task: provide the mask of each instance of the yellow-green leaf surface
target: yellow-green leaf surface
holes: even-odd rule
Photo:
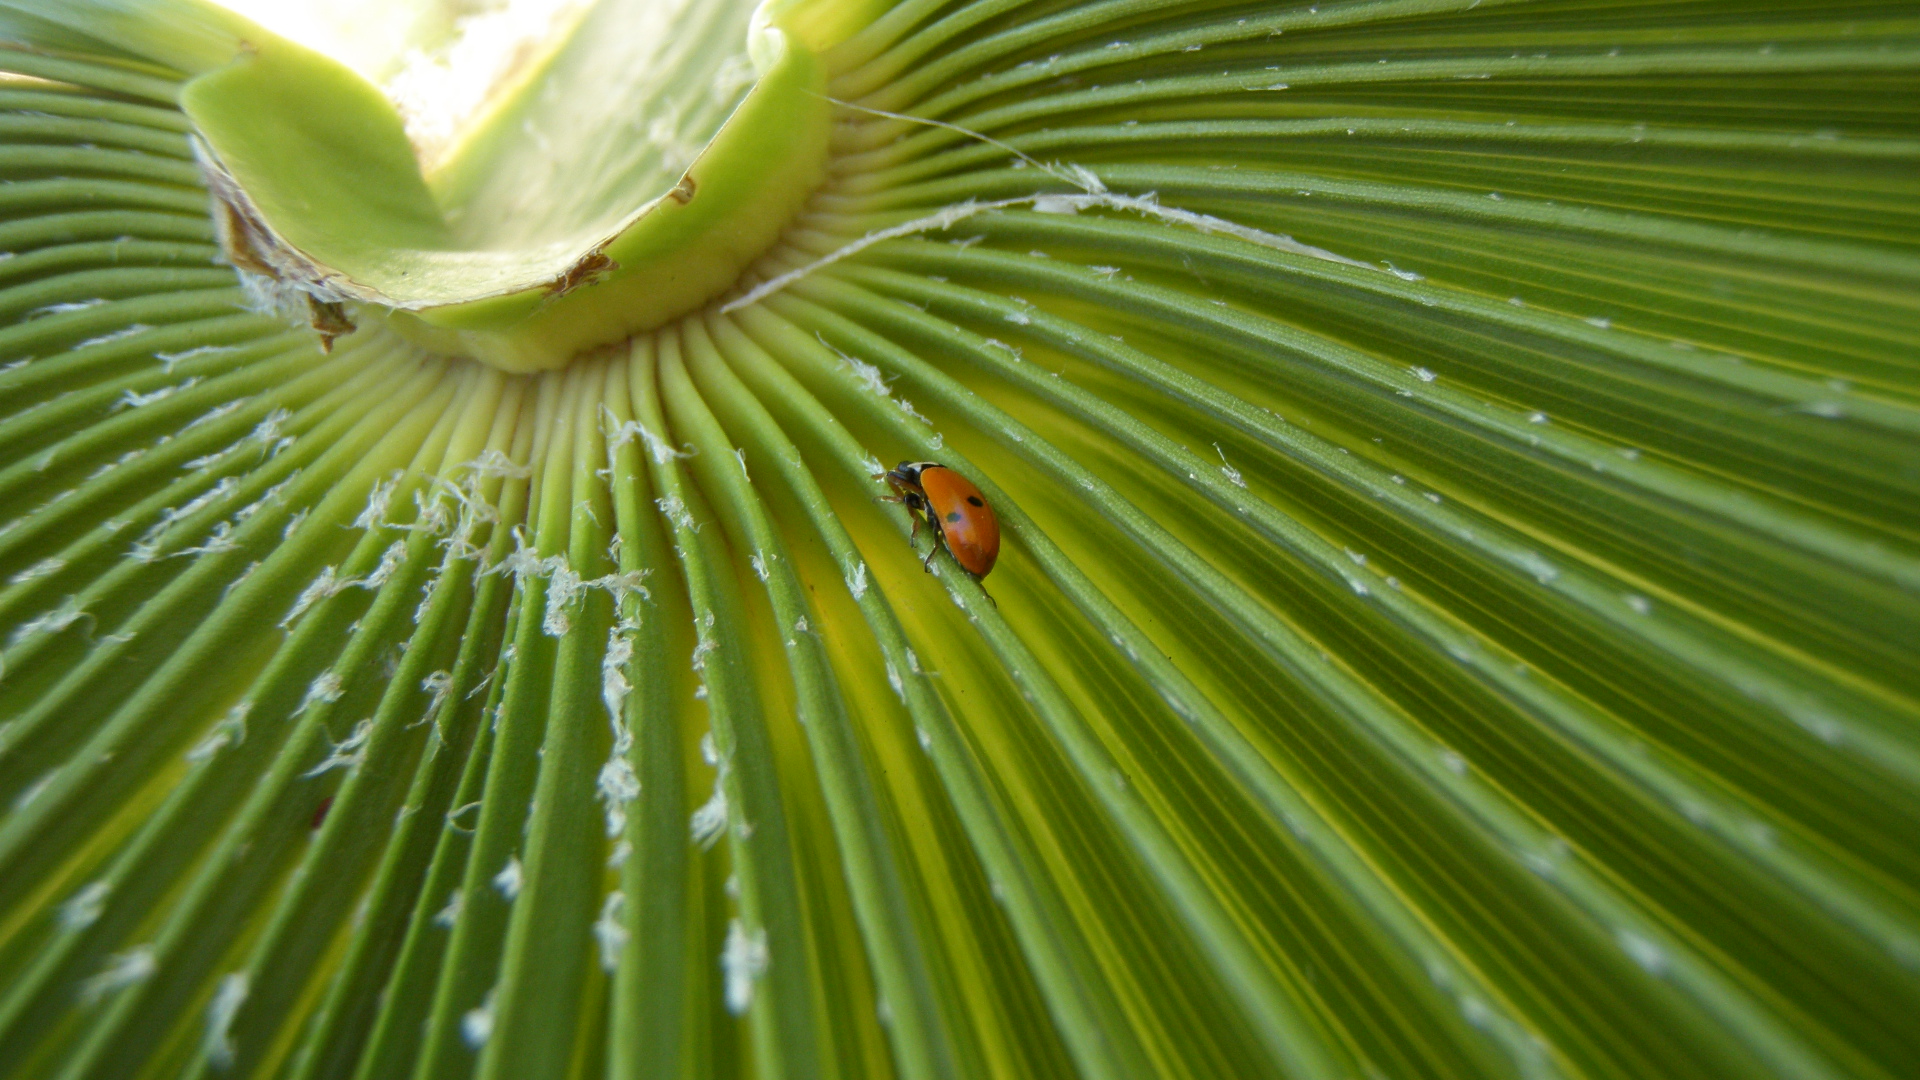
[[[839,1078],[1749,1078],[1896,1080],[1920,1074],[1920,18],[1913,4],[1412,0],[1248,4],[1123,0],[588,4],[498,118],[440,162],[412,156],[397,116],[361,77],[221,13],[176,0],[0,0],[0,328],[0,1078]],[[283,237],[537,284],[699,162],[713,171],[630,267],[689,253],[707,278],[611,280],[428,321],[391,292],[330,294],[359,324],[324,353],[313,329],[248,305],[288,280],[222,252],[210,186],[234,184]],[[999,566],[977,583],[918,532],[875,475],[899,460],[940,461],[978,482],[1004,526]],[[301,114],[327,88],[359,95],[359,112]],[[381,203],[426,231],[373,228],[353,213]]]

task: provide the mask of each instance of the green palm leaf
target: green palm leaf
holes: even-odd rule
[[[221,12],[182,2],[6,0],[0,28],[0,382],[0,1077],[563,1077],[1892,1077],[1920,1070],[1920,182],[1920,15],[1909,5],[1360,0],[1297,6],[1100,0],[593,6],[528,70],[482,131],[419,171],[395,117],[358,77]],[[979,482],[1006,530],[990,593],[920,538],[874,476],[896,460],[939,460]]]

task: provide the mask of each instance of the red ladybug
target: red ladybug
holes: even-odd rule
[[[999,529],[997,518],[978,488],[958,473],[942,465],[929,462],[903,462],[883,476],[898,501],[905,505],[914,519],[913,538],[917,538],[919,523],[924,518],[932,527],[936,542],[926,558],[929,566],[934,553],[943,544],[961,567],[977,580],[985,577],[993,568],[999,551]]]

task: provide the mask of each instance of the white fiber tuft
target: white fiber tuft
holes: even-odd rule
[[[246,736],[246,719],[252,707],[249,701],[241,701],[232,707],[222,719],[218,721],[204,738],[185,754],[185,759],[191,763],[198,763],[210,759],[226,746],[242,744]]]
[[[208,1025],[204,1043],[204,1050],[209,1063],[215,1070],[224,1071],[233,1065],[234,1048],[230,1038],[230,1029],[233,1019],[249,994],[250,980],[245,972],[234,972],[223,977],[208,1008]]]
[[[639,796],[641,788],[637,776],[627,758],[617,753],[605,762],[599,772],[596,783],[599,797],[605,804],[607,836],[617,837],[624,831],[626,819],[625,806]]]
[[[373,725],[371,719],[364,719],[357,723],[347,738],[341,742],[333,745],[328,757],[303,774],[301,778],[311,778],[336,768],[353,769],[360,765],[364,759],[367,745]]]
[[[292,607],[278,625],[282,628],[286,628],[295,620],[319,600],[336,594],[342,587],[336,576],[336,567],[329,565],[324,567],[316,577],[299,596]]]
[[[505,866],[492,879],[494,886],[509,901],[516,899],[523,885],[523,876],[522,865],[517,856],[510,856]]]
[[[710,849],[724,831],[727,824],[729,813],[728,800],[720,777],[716,777],[714,789],[708,801],[693,813],[690,820],[691,840],[703,849]]]
[[[1247,485],[1240,471],[1228,463],[1223,450],[1217,442],[1213,444],[1222,461],[1221,471],[1227,480],[1235,486],[1245,489]]]
[[[481,1005],[463,1014],[461,1021],[461,1031],[463,1039],[470,1048],[477,1051],[486,1044],[493,1030],[494,1018],[495,992],[490,990]]]
[[[330,670],[316,677],[310,685],[296,714],[297,715],[317,703],[331,703],[339,700],[343,695],[343,683],[340,675]]]
[[[599,917],[593,925],[593,932],[600,946],[600,956],[603,969],[609,973],[614,972],[618,965],[621,953],[629,937],[629,932],[624,922],[624,892],[614,891],[605,898]]]
[[[53,557],[49,557],[41,560],[10,576],[8,580],[8,584],[20,584],[50,576],[58,572],[66,566],[65,560]]]
[[[82,982],[79,996],[83,1003],[93,1004],[109,993],[140,982],[152,976],[157,967],[151,946],[143,945],[110,957],[104,970]]]
[[[765,973],[770,962],[764,930],[759,929],[749,932],[738,918],[730,922],[728,937],[719,961],[725,977],[725,1000],[729,1013],[742,1016],[751,1006],[755,981]]]
[[[69,596],[57,607],[19,625],[7,638],[9,647],[16,646],[27,639],[44,634],[54,634],[63,631],[83,618],[91,619],[79,605],[77,596]]]
[[[367,505],[353,522],[353,527],[365,530],[378,528],[385,524],[393,494],[399,482],[400,474],[396,469],[394,474],[385,479],[374,484],[369,493]]]
[[[61,905],[58,914],[58,920],[63,930],[72,931],[83,929],[97,920],[111,891],[111,884],[106,881],[94,881],[87,885]]]
[[[448,901],[439,912],[435,914],[432,921],[437,925],[451,929],[457,922],[464,906],[464,892],[457,887],[451,891]]]
[[[532,476],[532,466],[514,463],[505,453],[497,449],[488,449],[475,459],[464,466],[472,471],[475,475],[525,479]]]

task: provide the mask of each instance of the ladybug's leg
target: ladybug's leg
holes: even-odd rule
[[[933,537],[933,542],[923,562],[923,567],[931,574],[931,563],[934,557],[945,544],[944,532],[937,521],[930,520],[929,527]]]
[[[879,481],[885,481],[892,492],[892,495],[877,495],[873,497],[875,502],[902,503],[907,502],[910,492],[895,480],[890,473],[872,474],[872,479]]]
[[[911,491],[903,493],[902,501],[908,509],[912,525],[910,536],[910,544],[916,544],[923,518],[927,520],[930,528],[936,535],[936,546],[938,541],[938,528],[933,526],[932,520],[928,515],[927,505],[923,497],[917,493]]]

